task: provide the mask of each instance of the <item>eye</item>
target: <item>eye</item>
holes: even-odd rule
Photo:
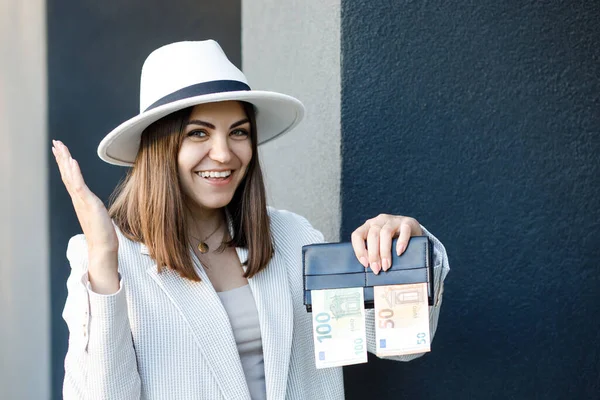
[[[207,132],[203,130],[192,130],[187,135],[188,137],[199,138],[203,138],[208,136]]]
[[[239,139],[245,138],[249,136],[249,132],[247,130],[243,129],[238,129],[234,130],[229,134],[235,138],[241,138]]]

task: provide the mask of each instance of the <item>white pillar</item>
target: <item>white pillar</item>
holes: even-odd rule
[[[290,210],[305,216],[315,227],[323,232],[327,240],[338,240],[340,224],[340,103],[341,91],[340,64],[340,0],[308,0],[300,1],[278,0],[242,0],[242,68],[246,74],[253,89],[267,89],[279,91],[299,98],[306,105],[306,117],[302,124],[291,132],[260,147],[260,153],[266,178],[269,202],[273,206]]]
[[[5,0],[0,3],[0,361],[0,399],[50,399],[50,329],[49,286],[47,166],[50,143],[47,137],[46,62],[46,5],[44,0]]]

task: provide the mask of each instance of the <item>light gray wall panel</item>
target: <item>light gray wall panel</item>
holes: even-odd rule
[[[306,116],[301,125],[289,133],[261,146],[260,155],[266,177],[269,202],[273,206],[294,211],[308,218],[315,227],[323,232],[327,240],[337,240],[339,235],[340,215],[339,187],[340,183],[340,0],[304,1],[244,0],[242,4],[242,65],[252,88],[279,91],[299,98],[306,106]]]
[[[0,361],[0,399],[49,399],[49,365],[50,351],[48,261],[47,160],[50,144],[47,138],[46,119],[46,47],[45,0],[22,1],[10,0],[0,2]]]

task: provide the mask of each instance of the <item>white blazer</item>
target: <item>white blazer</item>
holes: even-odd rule
[[[121,277],[121,289],[113,295],[98,295],[89,289],[87,274],[87,246],[84,235],[73,236],[69,243],[67,254],[72,270],[67,282],[68,294],[63,315],[70,331],[68,351],[65,360],[64,399],[195,399],[250,399],[249,392],[228,317],[217,294],[195,256],[194,260],[202,282],[193,282],[182,278],[171,269],[159,273],[145,246],[127,239],[117,230],[119,241],[119,270]],[[307,313],[303,303],[303,293],[301,247],[306,244],[323,242],[323,235],[312,227],[307,220],[293,213],[269,208],[275,253],[267,268],[248,281],[257,305],[263,348],[267,399],[344,399],[342,368],[315,369],[311,314]],[[425,231],[433,242],[434,274],[438,303],[430,309],[431,335],[435,333],[442,297],[442,283],[449,270],[445,249],[437,239]],[[369,352],[375,351],[373,311],[368,309],[366,323]],[[246,260],[247,250],[238,247],[237,253],[241,261]],[[407,361],[420,356],[420,354],[393,358],[400,361]]]

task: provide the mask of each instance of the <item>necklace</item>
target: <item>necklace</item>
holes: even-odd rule
[[[199,240],[199,244],[197,246],[198,251],[203,254],[207,253],[210,249],[206,241],[216,233],[219,229],[221,225],[218,225],[216,229],[210,234],[202,240],[201,240],[190,234],[194,239]]]

